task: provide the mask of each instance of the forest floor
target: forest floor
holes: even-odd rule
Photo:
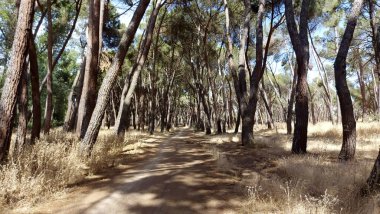
[[[338,161],[337,157],[341,146],[340,128],[327,123],[309,126],[308,154],[299,156],[290,154],[291,136],[286,135],[283,125],[279,124],[276,129],[269,130],[262,126],[256,126],[254,145],[247,147],[240,146],[238,135],[231,133],[207,136],[187,128],[179,128],[170,133],[151,136],[145,135],[142,140],[144,144],[135,155],[131,156],[128,148],[124,149],[120,163],[116,166],[90,176],[69,188],[66,193],[44,202],[32,208],[14,210],[15,213],[179,213],[379,213],[380,193],[363,198],[359,194],[372,167],[380,145],[379,131],[380,127],[378,123],[358,124],[358,142],[356,160],[348,163]]]
[[[215,166],[215,161],[211,153],[199,143],[207,139],[201,136],[194,138],[196,134],[189,129],[181,128],[166,136],[158,135],[145,140],[146,145],[144,153],[132,160],[128,158],[116,168],[109,169],[98,175],[90,178],[81,185],[73,188],[62,197],[38,206],[26,212],[45,213],[202,213],[231,212],[238,207],[240,194],[234,189],[236,181],[229,175],[219,172]]]

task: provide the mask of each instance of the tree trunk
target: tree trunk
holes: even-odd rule
[[[316,48],[313,41],[310,30],[308,30],[310,39],[311,45],[314,55],[313,55],[317,65],[317,69],[321,79],[322,84],[326,97],[327,98],[326,103],[328,110],[329,115],[329,119],[332,123],[334,126],[333,110],[332,106],[333,106],[331,93],[330,90],[329,86],[328,81],[326,70],[318,53],[317,52]],[[323,71],[323,75],[322,76],[321,70]]]
[[[239,65],[238,69],[239,89],[240,104],[242,125],[242,133],[241,142],[243,146],[249,144],[253,139],[253,127],[252,106],[248,104],[247,85],[246,81],[247,77],[246,62],[245,56],[249,34],[249,30],[251,18],[251,12],[250,3],[248,0],[244,0],[245,11],[244,14],[244,22],[241,37],[241,42],[239,53]]]
[[[291,85],[290,93],[288,102],[287,115],[286,121],[287,127],[287,133],[289,136],[292,132],[292,125],[293,113],[294,113],[293,109],[294,103],[295,93],[297,78],[297,74],[295,70],[293,69],[292,62],[290,62],[291,72],[292,70],[293,77]]]
[[[233,55],[233,41],[232,39],[230,26],[229,7],[227,1],[228,0],[224,0],[225,10],[226,28],[227,46],[228,62],[231,75],[233,79],[233,82],[237,100],[238,106],[238,111],[235,123],[235,127],[234,134],[238,133],[239,128],[240,124],[241,113],[240,100],[240,91],[238,79],[237,68],[234,62]]]
[[[164,18],[162,18],[158,27],[156,35],[155,45],[153,53],[153,60],[152,71],[150,74],[151,81],[150,82],[151,93],[150,94],[150,101],[149,122],[149,133],[152,135],[154,133],[155,127],[156,102],[157,92],[156,84],[157,80],[157,75],[156,64],[158,56],[159,39],[161,27],[163,22]]]
[[[28,96],[27,77],[28,79],[27,70],[27,63],[28,65],[27,59],[24,63],[23,71],[20,82],[18,92],[18,113],[19,111],[18,120],[17,134],[16,137],[15,150],[16,152],[20,152],[25,144],[26,143],[27,123],[27,118],[28,110],[27,106],[28,102]]]
[[[237,134],[239,130],[240,123],[241,117],[241,110],[240,106],[238,106],[238,110],[236,118],[235,125],[234,133]]]
[[[29,62],[31,87],[32,101],[33,111],[32,109],[33,117],[31,136],[31,143],[33,143],[36,138],[40,138],[41,126],[41,105],[40,101],[39,80],[38,65],[38,61],[34,39],[32,36],[32,33],[30,33],[29,50],[28,49],[29,57]]]
[[[366,182],[367,186],[362,189],[362,193],[367,194],[372,191],[378,189],[380,185],[380,149],[369,177],[368,178]]]
[[[314,126],[317,122],[315,112],[314,98],[314,94],[312,94],[311,90],[309,86],[310,85],[307,85],[309,94],[310,95],[311,109],[310,108],[311,112],[312,123]]]
[[[201,102],[203,107],[203,111],[204,111],[206,116],[205,125],[205,131],[206,135],[212,134],[211,133],[211,114],[209,110],[205,96],[205,92],[204,91],[203,86],[197,86],[200,87],[199,92],[199,98]]]
[[[301,7],[299,26],[299,32],[298,32],[294,14],[293,1],[291,0],[285,0],[285,9],[286,21],[288,30],[291,40],[292,45],[296,55],[297,65],[297,73],[296,96],[295,110],[296,118],[294,134],[292,148],[292,152],[298,154],[306,153],[307,141],[308,115],[308,105],[307,82],[307,75],[309,60],[309,47],[307,31],[308,29],[309,8],[310,0],[303,0]]]
[[[259,7],[257,15],[256,36],[256,63],[253,72],[250,76],[249,81],[249,91],[247,88],[247,84],[246,80],[247,70],[245,69],[246,57],[246,45],[248,40],[251,9],[250,1],[246,0],[244,1],[245,9],[245,13],[244,26],[242,35],[241,40],[241,47],[239,53],[239,78],[241,107],[242,129],[242,135],[241,140],[243,146],[253,143],[253,133],[254,119],[257,106],[259,85],[260,81],[262,78],[264,70],[263,63],[263,20],[265,9],[265,0],[259,0]]]
[[[272,129],[274,125],[273,114],[268,102],[268,99],[264,88],[264,84],[262,84],[262,88],[260,88],[260,95],[264,103],[265,108],[267,113],[269,117],[268,124],[268,129]]]
[[[369,5],[369,9],[370,23],[372,36],[371,38],[374,51],[375,61],[375,69],[374,73],[377,75],[379,84],[378,85],[380,86],[380,34],[380,30],[376,19],[375,8],[375,0],[368,0]],[[377,95],[375,99],[377,99],[378,106],[377,107],[377,112],[379,120],[380,120],[380,88],[379,86],[378,88]]]
[[[97,80],[99,68],[98,69],[99,53],[99,37],[100,9],[100,0],[89,0],[89,7],[88,30],[87,47],[86,60],[84,76],[83,86],[78,109],[78,113],[76,129],[76,133],[82,138],[83,138],[85,134],[91,118],[91,116],[96,104],[97,84]]]
[[[63,129],[68,132],[75,130],[75,126],[77,121],[77,117],[78,111],[79,101],[81,98],[83,84],[84,76],[86,61],[86,57],[83,56],[81,66],[79,71],[78,71],[72,86],[70,93],[68,97],[68,105],[66,113],[65,118]]]
[[[121,98],[121,102],[119,108],[118,116],[116,122],[116,135],[120,135],[124,134],[126,130],[126,126],[125,121],[127,119],[127,115],[130,107],[131,101],[132,96],[135,90],[139,76],[144,65],[149,52],[152,41],[155,26],[157,17],[159,13],[160,8],[162,7],[161,0],[158,0],[154,9],[150,16],[145,36],[138,54],[137,60],[135,64],[130,72],[130,77],[129,81],[125,80],[123,91]]]
[[[32,27],[34,2],[33,0],[21,0],[19,9],[19,13],[23,15],[18,17],[14,38],[12,47],[11,56],[6,74],[6,78],[2,89],[2,93],[0,103],[0,116],[1,114],[0,123],[0,161],[6,160],[9,149],[10,137],[11,135],[12,119],[14,115],[14,108],[16,103],[18,86],[20,82],[23,70],[23,66],[27,53],[28,46],[28,42],[30,39],[30,32]]]
[[[44,129],[44,133],[47,134],[49,133],[51,127],[51,123],[53,112],[52,87],[53,75],[52,77],[53,67],[53,34],[52,13],[52,4],[51,0],[47,0],[47,7],[48,13],[47,11],[48,19],[48,28],[47,51],[47,58],[48,64],[47,69],[46,82],[47,96],[45,106],[45,112]]]
[[[104,78],[101,86],[99,90],[97,102],[88,127],[85,136],[82,141],[82,151],[85,153],[90,154],[94,144],[95,144],[99,131],[103,116],[106,108],[110,97],[110,93],[112,89],[123,64],[128,50],[132,42],[139,25],[147,8],[149,4],[150,0],[140,0],[139,4],[136,9],[127,29],[124,33],[121,39],[118,49],[114,58],[112,61],[112,64],[109,70],[106,74]]]
[[[334,71],[337,91],[339,99],[341,112],[342,116],[343,138],[342,148],[339,155],[339,159],[344,160],[350,160],[354,158],[356,145],[356,124],[350,92],[347,84],[346,75],[346,62],[347,56],[349,49],[353,36],[357,22],[358,17],[362,8],[363,0],[356,0],[353,2],[353,6],[349,15],[347,25],[339,48],[337,56],[334,63]]]
[[[355,48],[356,58],[358,62],[359,69],[355,69],[357,70],[356,74],[357,73],[360,90],[362,106],[362,121],[363,123],[366,112],[366,92],[364,78],[364,66],[361,57],[360,52],[357,48],[356,50]],[[374,81],[376,81],[375,79]]]

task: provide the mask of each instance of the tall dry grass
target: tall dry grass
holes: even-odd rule
[[[117,164],[124,146],[134,141],[138,138],[136,133],[129,135],[124,139],[117,138],[108,131],[101,131],[98,140],[90,157],[86,158],[79,155],[79,141],[76,136],[66,133],[59,129],[51,131],[50,135],[44,136],[33,145],[25,147],[21,154],[11,154],[9,163],[0,167],[0,208],[7,208],[23,206],[28,206],[62,191],[69,185],[74,184],[82,180],[89,174],[96,173],[103,169],[111,167]]]
[[[380,213],[380,194],[374,194],[367,197],[362,197],[359,190],[366,185],[366,180],[373,166],[374,161],[377,156],[380,144],[380,122],[357,123],[357,138],[356,159],[351,162],[339,162],[337,158],[341,148],[342,136],[341,124],[335,126],[327,122],[309,126],[308,135],[308,155],[290,155],[292,136],[285,135],[286,131],[284,124],[277,124],[277,130],[266,130],[265,126],[257,126],[255,130],[255,147],[251,148],[255,154],[265,153],[269,150],[278,156],[261,161],[271,161],[266,169],[257,168],[246,169],[238,183],[239,189],[246,194],[246,199],[242,204],[241,213],[292,213],[302,214],[311,213],[315,214],[336,213]],[[214,136],[209,142],[219,145],[225,143],[236,142],[236,135]],[[231,163],[224,163],[228,160],[216,149],[212,149],[214,157],[220,165],[235,168]]]

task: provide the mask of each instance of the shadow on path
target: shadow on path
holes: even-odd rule
[[[39,208],[36,212],[57,213],[218,213],[234,212],[239,205],[241,195],[234,187],[235,181],[230,176],[221,173],[216,169],[213,157],[205,147],[196,142],[204,140],[200,137],[195,137],[193,132],[188,129],[182,128],[167,138],[159,138],[152,142],[157,145],[153,152],[144,159],[140,161],[125,162],[126,168],[111,170],[111,173],[100,174],[99,178],[86,183],[77,190],[67,194],[65,198],[57,200]]]

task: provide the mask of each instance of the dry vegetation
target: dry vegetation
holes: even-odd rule
[[[102,130],[91,156],[87,158],[82,158],[79,154],[79,142],[76,137],[60,130],[61,129],[52,130],[50,135],[42,137],[36,144],[25,149],[21,155],[11,154],[11,161],[7,164],[0,167],[0,209],[20,207],[28,207],[55,194],[59,194],[64,192],[65,188],[84,180],[86,176],[94,174],[100,171],[117,165],[121,159],[120,155],[124,151],[129,154],[141,153],[142,140],[140,140],[143,134],[139,132],[130,131],[124,140],[116,137],[107,130]]]
[[[341,145],[341,128],[327,123],[321,123],[309,128],[308,154],[300,156],[290,155],[291,138],[285,134],[285,127],[280,124],[277,130],[267,130],[263,127],[256,127],[255,145],[247,151],[236,145],[238,141],[237,137],[232,134],[211,137],[209,142],[213,143],[211,150],[221,171],[226,172],[235,171],[237,183],[238,189],[246,194],[246,201],[242,204],[241,213],[380,213],[380,194],[376,194],[366,197],[360,197],[360,189],[364,186],[378,152],[380,143],[380,123],[358,123],[358,132],[357,153],[355,161],[345,163],[337,160]]]
[[[285,128],[283,124],[278,124],[277,129],[268,130],[263,126],[256,126],[255,145],[247,148],[240,146],[238,135],[231,134],[207,136],[201,143],[209,148],[216,161],[216,167],[222,172],[230,175],[236,179],[236,190],[244,194],[246,199],[242,204],[239,212],[244,213],[379,213],[380,194],[374,194],[364,198],[360,196],[360,190],[364,185],[378,151],[380,143],[380,123],[358,123],[358,136],[357,153],[355,161],[349,162],[339,162],[337,158],[341,145],[341,127],[325,123],[309,126],[308,154],[300,156],[290,154],[291,136],[285,135]],[[34,145],[29,147],[20,155],[11,155],[12,159],[9,164],[2,166],[0,170],[0,207],[27,207],[54,195],[63,193],[67,187],[82,181],[89,176],[110,167],[118,165],[125,156],[121,157],[120,153],[132,155],[144,153],[144,147],[150,147],[149,140],[139,132],[129,132],[124,140],[116,138],[107,130],[102,131],[91,157],[84,159],[78,155],[78,141],[75,137],[56,129],[48,136],[44,137]],[[198,133],[199,136],[205,137],[203,133]]]

